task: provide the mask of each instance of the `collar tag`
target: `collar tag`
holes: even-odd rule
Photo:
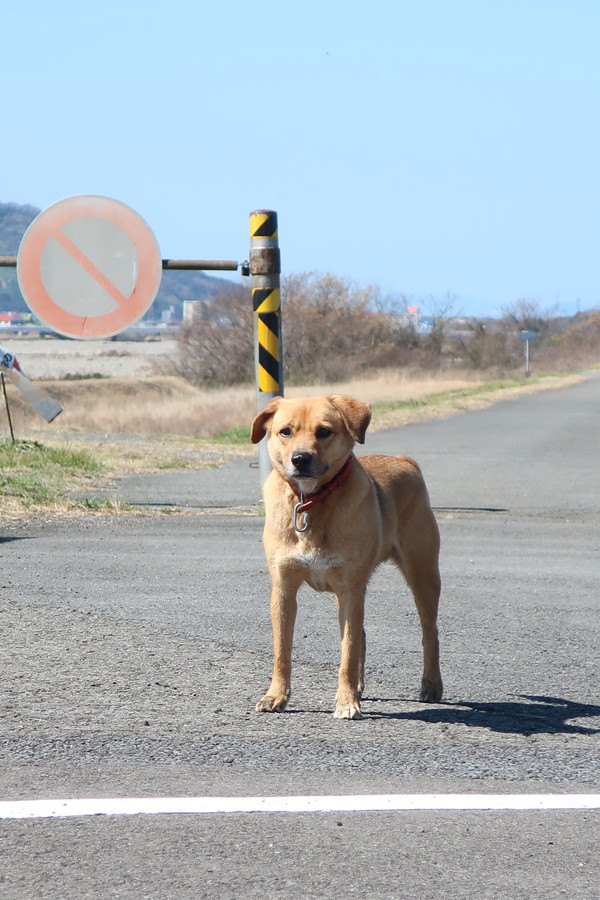
[[[305,509],[305,504],[303,503],[302,499],[294,505],[293,512],[293,526],[296,532],[303,533],[308,529],[308,514]]]

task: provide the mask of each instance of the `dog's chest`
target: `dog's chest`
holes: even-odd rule
[[[285,560],[286,564],[305,569],[304,577],[308,584],[317,591],[326,591],[332,589],[329,582],[330,573],[344,564],[345,560],[339,554],[330,554],[317,549],[306,542],[298,542],[294,550],[289,553]]]

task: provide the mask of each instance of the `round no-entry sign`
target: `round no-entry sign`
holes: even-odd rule
[[[17,259],[17,271],[20,288],[29,307],[40,320],[59,333],[72,338],[103,338],[116,334],[136,322],[148,310],[158,291],[162,273],[161,254],[154,235],[142,217],[124,203],[110,198],[92,195],[74,197],[57,202],[39,214],[26,231],[19,248]]]

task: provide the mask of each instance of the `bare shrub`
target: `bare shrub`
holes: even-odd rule
[[[527,300],[519,300],[514,306],[505,310],[507,327],[512,327],[517,333],[523,330],[534,331],[537,336],[531,347],[532,361],[536,368],[549,370],[553,369],[572,370],[596,363],[600,360],[600,311],[590,311],[571,318],[558,315],[556,309],[543,310],[537,301]],[[518,356],[522,359],[523,351],[521,346]]]
[[[555,369],[568,370],[600,363],[600,310],[593,310],[585,313],[580,313],[566,323],[561,333],[555,333],[548,336],[541,347],[536,350],[536,358],[539,364],[549,369]]]
[[[508,324],[507,320],[480,320],[474,318],[467,320],[464,330],[454,338],[452,352],[454,356],[460,358],[461,362],[478,371],[493,370],[500,372],[514,370],[520,363],[522,352],[521,343],[518,334],[513,326]]]
[[[449,293],[442,297],[430,297],[424,304],[425,313],[429,321],[429,329],[420,335],[417,345],[428,364],[428,368],[435,368],[443,361],[443,357],[447,354],[449,340],[448,336],[453,322],[457,314],[455,310],[456,297]]]
[[[391,364],[399,339],[398,330],[391,315],[381,310],[380,294],[377,288],[370,286],[365,289],[357,288],[348,281],[329,274],[317,276],[311,273],[288,276],[282,283],[285,374],[297,383],[318,380],[337,380],[365,370]]]
[[[523,330],[534,331],[542,339],[553,331],[553,323],[559,320],[556,309],[543,309],[536,299],[520,298],[513,304],[502,309],[506,325],[519,332]]]
[[[286,277],[282,281],[282,351],[285,377],[301,383],[323,380],[338,380],[371,368],[408,364],[415,337],[402,319],[383,309],[378,289],[374,287],[358,288],[350,282],[329,274],[321,275],[308,273]],[[198,304],[192,323],[182,325],[176,358],[171,360],[166,371],[183,377],[192,383],[209,386],[252,382],[254,375],[254,319],[250,290],[241,286],[233,286],[226,294]]]
[[[600,312],[569,320],[557,316],[555,311],[542,310],[537,301],[522,299],[504,309],[502,319],[458,319],[453,315],[454,298],[449,295],[440,300],[432,298],[428,306],[428,328],[422,331],[404,299],[397,307],[383,301],[376,286],[358,287],[349,281],[330,274],[301,273],[282,278],[282,325],[281,348],[286,384],[300,384],[341,381],[380,369],[405,369],[431,372],[451,366],[465,366],[473,370],[501,374],[519,371],[523,363],[522,329],[535,331],[538,337],[531,349],[537,368],[560,365],[563,370],[587,364],[600,354]],[[254,318],[250,288],[233,284],[226,294],[198,303],[193,321],[182,326],[176,354],[162,372],[181,376],[192,384],[207,387],[253,383],[254,379]]]
[[[181,376],[191,383],[209,386],[238,384],[252,381],[254,372],[253,325],[251,290],[240,285],[232,285],[231,289],[210,300],[196,302],[192,322],[183,324],[178,339],[178,354],[164,367],[171,373]]]
[[[568,329],[568,320],[557,315],[556,310],[543,310],[537,300],[520,299],[510,306],[503,308],[503,318],[482,320],[473,318],[466,321],[466,325],[461,334],[455,335],[452,351],[453,355],[476,370],[483,371],[494,370],[500,373],[517,370],[522,367],[524,354],[521,331],[535,331],[536,338],[530,349],[539,366],[543,359],[546,366],[552,357],[558,358],[558,352],[548,352],[553,348],[563,347],[563,332]]]

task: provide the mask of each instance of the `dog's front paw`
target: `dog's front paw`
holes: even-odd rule
[[[438,703],[441,701],[443,693],[443,685],[441,681],[433,681],[424,678],[421,683],[420,698],[420,702],[434,703]]]
[[[362,718],[360,707],[359,703],[337,703],[334,713],[334,717],[340,719],[357,720]]]
[[[255,708],[257,712],[281,712],[285,710],[289,699],[289,694],[283,694],[273,695],[266,693],[258,702]]]

